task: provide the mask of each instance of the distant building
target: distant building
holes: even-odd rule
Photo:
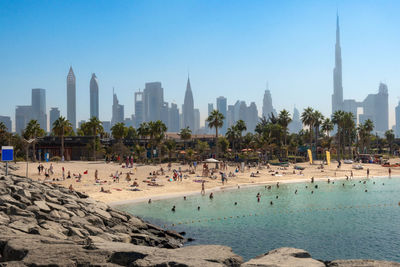
[[[169,117],[168,132],[180,132],[179,111],[177,104],[173,103],[172,102],[168,113]]]
[[[234,105],[228,105],[227,114],[227,128],[231,127],[234,123]]]
[[[227,130],[227,98],[221,96],[216,99],[217,109],[220,113],[224,116],[223,125],[220,130],[220,133],[223,135],[225,135]]]
[[[47,132],[47,125],[46,104],[46,93],[45,89],[35,88],[37,89],[32,89],[32,97],[31,101],[32,113],[32,118],[36,120],[44,131]]]
[[[336,34],[335,55],[335,66],[333,72],[333,86],[334,92],[332,96],[332,115],[335,111],[342,110],[343,110],[343,96],[342,75],[342,60],[341,56],[340,35],[339,22],[339,18],[337,15],[336,28]]]
[[[208,125],[207,119],[208,117],[214,109],[214,107],[213,103],[208,103],[208,110],[207,117],[205,121],[205,129],[206,133],[211,133],[212,129],[209,128]]]
[[[246,114],[246,118],[247,132],[255,133],[254,132],[254,131],[259,120],[258,114],[258,110],[256,105],[255,102],[251,102],[250,106],[247,109]]]
[[[164,102],[161,108],[160,119],[168,128],[169,122],[169,104],[166,102]]]
[[[87,122],[84,120],[80,120],[78,123],[78,128],[82,128],[80,127],[85,123]]]
[[[16,133],[18,134],[22,134],[23,131],[28,123],[32,118],[32,108],[29,104],[29,106],[17,106],[16,108],[15,115]]]
[[[194,126],[193,133],[197,133],[200,128],[200,113],[199,109],[194,109]]]
[[[266,118],[267,120],[271,115],[271,113],[275,115],[276,115],[276,112],[274,108],[273,107],[272,101],[272,97],[269,89],[266,89],[264,93],[262,111],[262,116]]]
[[[400,138],[400,100],[396,108],[395,109],[395,124],[396,122],[395,127],[396,127],[395,134],[397,138]]]
[[[12,124],[11,117],[7,116],[0,116],[0,122],[2,122],[6,127],[8,132],[12,132]]]
[[[104,130],[104,132],[109,133],[111,132],[111,122],[109,121],[102,121],[102,125]]]
[[[98,119],[99,119],[99,90],[98,81],[96,76],[93,72],[90,82],[90,118],[95,117]]]
[[[72,68],[71,66],[67,77],[67,119],[72,125],[73,130],[75,131],[76,129],[76,79]]]
[[[189,127],[192,131],[193,133],[195,129],[194,120],[194,103],[192,91],[189,77],[188,77],[185,95],[183,109],[182,108],[183,120],[183,128]]]
[[[124,106],[120,104],[119,103],[117,96],[113,90],[113,98],[112,113],[111,126],[115,125],[115,124],[120,122],[124,122]]]
[[[295,107],[294,109],[291,123],[288,126],[289,132],[292,133],[299,133],[302,129],[302,122],[300,118],[300,114],[297,108]]]
[[[50,123],[49,132],[51,132],[53,127],[54,122],[60,117],[60,110],[58,108],[54,107],[52,109],[51,107],[49,114],[50,112]]]
[[[135,126],[137,129],[140,125],[140,124],[144,122],[144,93],[139,91],[140,92],[135,92],[134,96],[135,106]]]
[[[126,118],[124,119],[124,123],[126,127],[135,127],[134,122],[134,117],[135,116],[131,115],[131,118]]]
[[[145,88],[143,92],[144,98],[144,121],[148,122],[150,121],[154,121],[161,120],[161,109],[164,103],[163,90],[162,86],[160,82],[150,82],[152,83],[147,83],[145,84]]]

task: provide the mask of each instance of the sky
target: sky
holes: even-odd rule
[[[333,87],[333,78],[336,13],[340,15],[344,98],[353,98],[361,102],[369,93],[377,93],[380,81],[385,82],[389,89],[390,128],[394,123],[394,109],[400,99],[400,1],[345,0],[341,1],[315,0],[289,0],[285,1],[243,0],[160,0],[126,1],[122,0],[48,1],[0,0],[0,115],[11,116],[14,123],[16,105],[29,105],[31,101],[31,88],[46,88],[47,108],[59,107],[62,115],[66,117],[66,78],[70,65],[74,70],[77,81],[77,121],[89,119],[89,85],[92,72],[98,77],[100,96],[100,120],[111,120],[113,86],[121,104],[125,105],[125,118],[134,113],[134,92],[143,88],[146,82],[161,81],[163,86],[165,101],[177,103],[179,107],[183,103],[187,78],[189,73],[196,108],[200,109],[202,122],[207,114],[207,103],[215,103],[218,96],[226,96],[230,105],[238,100],[255,101],[260,115],[262,111],[262,98],[268,82],[275,110],[287,109],[292,113],[295,106],[301,111],[309,106],[319,110],[326,116],[330,116]]]

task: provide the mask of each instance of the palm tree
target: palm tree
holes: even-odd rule
[[[97,117],[93,116],[87,123],[88,126],[91,131],[92,135],[94,136],[93,141],[93,157],[95,161],[96,159],[96,144],[98,136],[98,134],[100,134],[104,132],[104,127],[103,129],[102,123]]]
[[[42,128],[41,130],[40,124],[36,121],[38,120],[30,120],[25,129],[23,135],[26,140],[31,139],[35,139],[38,137],[45,135],[45,132]],[[36,159],[36,155],[35,150],[36,152],[35,145],[35,141],[33,141],[33,156],[32,160],[35,161]]]
[[[70,133],[72,130],[72,124],[64,117],[60,116],[56,121],[54,121],[52,130],[54,134],[60,137],[61,137],[61,157],[63,160],[64,156],[64,138],[65,134]]]
[[[162,121],[158,120],[154,122],[152,121],[151,121],[148,123],[149,127],[149,132],[151,145],[152,155],[153,158],[153,148],[154,146],[158,147],[158,146],[164,138],[165,136],[165,132],[167,131],[167,127],[166,126]]]
[[[124,137],[126,136],[127,132],[127,128],[126,128],[124,123],[123,122],[119,122],[115,124],[111,127],[111,130],[112,136],[120,142],[121,142]]]
[[[324,117],[321,112],[320,112],[317,110],[315,110],[313,114],[313,124],[315,131],[315,142],[316,152],[316,156],[318,156],[317,150],[318,148],[318,144],[319,130],[320,126],[322,123],[324,119]]]
[[[322,132],[326,134],[329,139],[330,136],[330,132],[333,131],[334,127],[334,125],[332,121],[328,118],[325,118],[323,122],[322,123],[321,128]]]
[[[364,123],[364,125],[366,133],[366,138],[367,150],[369,150],[370,142],[370,138],[372,130],[373,132],[374,127],[374,123],[369,119],[367,119]]]
[[[241,143],[242,145],[242,133],[247,130],[247,127],[244,121],[242,120],[238,120],[235,125],[235,128],[239,135],[239,148],[243,147],[242,146]]]
[[[181,129],[179,134],[177,134],[181,137],[179,138],[184,141],[184,147],[186,150],[186,141],[191,139],[191,135],[192,133],[191,129],[187,126],[188,127],[184,128]]]
[[[164,144],[167,150],[168,154],[169,162],[171,161],[172,154],[176,149],[176,144],[175,140],[171,139],[164,141]]]
[[[147,122],[144,122],[140,124],[138,129],[137,130],[138,135],[142,138],[145,139],[146,139],[149,134],[149,126]]]
[[[287,129],[289,124],[292,120],[291,116],[290,118],[290,113],[286,110],[284,109],[279,113],[278,118],[278,122],[282,127],[284,131],[284,144],[286,147],[287,143]]]
[[[207,121],[209,128],[215,128],[216,133],[215,138],[216,157],[218,157],[218,147],[217,143],[218,139],[218,128],[221,128],[223,125],[223,120],[225,119],[224,115],[217,110],[213,110],[208,117],[206,121]]]
[[[233,124],[232,126],[228,128],[226,133],[225,136],[231,143],[232,145],[232,149],[235,153],[235,141],[239,139],[240,138],[239,133],[235,126]]]
[[[340,110],[336,111],[335,111],[332,117],[332,122],[337,125],[337,134],[336,132],[338,146],[337,147],[337,157],[338,161],[340,160],[341,148],[341,135],[343,135],[344,121],[344,116],[345,112]]]
[[[312,151],[313,133],[312,135],[313,131],[312,130],[314,126],[314,120],[315,116],[314,115],[314,111],[311,107],[307,107],[303,112],[301,116],[302,123],[306,126],[308,126],[310,130],[310,148]]]
[[[347,137],[347,142],[349,151],[349,155],[351,159],[352,157],[352,144],[354,139],[355,125],[354,119],[354,114],[351,112],[345,112],[343,118],[343,133],[344,131],[343,143],[345,143],[345,137]]]
[[[392,150],[393,144],[395,137],[394,131],[391,129],[392,130],[387,130],[385,133],[385,138],[386,138],[389,145],[390,153],[391,154],[392,154]]]

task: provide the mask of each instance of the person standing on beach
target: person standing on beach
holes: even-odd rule
[[[202,182],[201,195],[205,195],[205,181],[203,180]]]
[[[98,171],[96,168],[95,173],[94,177],[95,175],[95,182],[97,182],[98,178]]]
[[[62,169],[62,180],[65,180],[65,170],[63,166]]]
[[[367,178],[369,178],[370,171],[368,167],[367,170]]]
[[[389,177],[390,179],[391,177],[391,168],[388,169]]]

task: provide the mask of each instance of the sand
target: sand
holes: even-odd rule
[[[317,180],[338,179],[349,176],[352,169],[352,164],[342,164],[341,168],[337,170],[337,164],[333,163],[329,166],[324,166],[324,170],[318,169],[319,165],[311,165],[307,163],[296,164],[305,168],[301,173],[297,169],[293,175],[293,164],[285,170],[277,166],[271,166],[270,170],[264,166],[251,168],[250,170],[246,167],[244,173],[238,172],[236,177],[228,177],[228,181],[223,187],[220,174],[216,173],[217,179],[201,177],[202,173],[202,166],[197,166],[196,174],[188,174],[189,165],[173,164],[170,172],[166,164],[152,165],[142,165],[134,164],[133,168],[122,168],[126,164],[108,163],[101,161],[96,162],[78,161],[62,162],[42,163],[46,169],[53,165],[54,174],[49,177],[62,179],[62,167],[65,167],[65,178],[69,170],[73,179],[67,179],[63,181],[55,181],[54,183],[67,187],[71,185],[76,190],[86,193],[95,199],[111,204],[129,202],[146,201],[150,198],[155,199],[200,193],[202,184],[193,180],[206,180],[205,187],[207,192],[214,190],[224,190],[241,186],[282,182],[293,182],[310,181],[311,176]],[[364,170],[353,170],[354,177],[366,177],[366,169],[370,168],[370,177],[388,176],[388,168],[375,164],[363,164]],[[44,174],[38,175],[38,162],[29,162],[28,178],[44,181]],[[149,176],[149,172],[159,171],[162,166],[166,174],[157,176],[156,181],[160,186],[149,186],[145,181]],[[166,176],[172,177],[172,170],[182,168],[183,174],[189,176],[181,181],[170,181]],[[11,172],[22,176],[26,175],[26,162],[15,163],[20,168]],[[114,181],[111,176],[117,172],[122,172],[119,183]],[[133,181],[138,182],[140,191],[130,191]],[[392,168],[392,176],[400,176],[400,167]],[[98,169],[98,178],[105,182],[101,184],[95,183],[94,173]],[[232,165],[227,167],[226,173],[234,172],[237,165]],[[133,172],[130,183],[125,178],[128,171]],[[79,182],[72,175],[81,173],[81,181]],[[112,193],[106,193],[100,192],[101,186]],[[255,173],[259,171],[258,177],[250,177],[251,172]],[[271,170],[278,172],[279,176],[273,176]],[[209,164],[210,168],[216,164]]]

